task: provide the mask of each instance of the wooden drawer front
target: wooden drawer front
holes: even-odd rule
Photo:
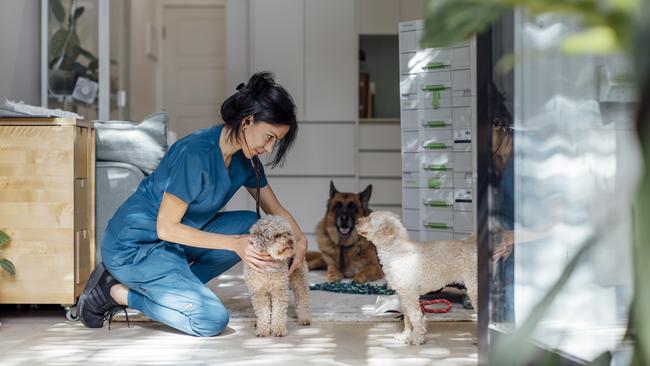
[[[71,304],[75,303],[73,280],[74,280],[74,248],[72,244],[74,234],[72,229],[54,229],[32,228],[27,230],[11,227],[3,223],[3,228],[12,239],[11,243],[2,251],[2,256],[12,261],[17,269],[14,277],[4,271],[0,271],[0,303],[7,304]]]
[[[74,186],[74,224],[75,230],[88,229],[89,207],[89,194],[88,179],[84,178],[76,178]]]

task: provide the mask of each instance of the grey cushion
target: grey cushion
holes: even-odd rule
[[[149,175],[158,165],[161,159],[167,150],[167,125],[168,115],[165,111],[148,115],[139,125],[128,121],[95,121],[94,125],[96,129],[96,152],[97,160],[122,162],[134,165]]]

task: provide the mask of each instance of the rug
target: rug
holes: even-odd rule
[[[395,296],[349,294],[315,290],[310,290],[310,307],[313,321],[368,322],[398,322],[402,321],[400,312],[377,312],[375,308],[395,309],[397,301]],[[242,263],[240,263],[227,272],[209,282],[208,286],[221,300],[230,313],[230,319],[238,321],[254,321],[255,319],[250,297],[244,280]],[[460,302],[453,302],[451,311],[447,313],[425,313],[427,321],[439,322],[444,321],[476,321],[476,314],[474,310],[464,308]],[[326,282],[326,271],[309,271],[309,281],[310,285]],[[134,321],[144,321],[149,320],[134,309],[129,309],[129,320]],[[296,318],[294,309],[293,294],[290,294],[290,305],[288,313],[289,318]],[[124,313],[115,315],[114,320],[125,321]],[[385,280],[372,282],[376,285],[385,285]],[[455,289],[449,289],[452,293]]]

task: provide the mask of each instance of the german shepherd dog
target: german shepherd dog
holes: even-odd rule
[[[332,181],[330,184],[330,192],[325,216],[316,227],[317,242],[321,253],[313,252],[306,253],[309,270],[327,268],[327,278],[329,282],[337,282],[344,278],[352,278],[355,282],[360,283],[381,279],[384,275],[378,259],[376,248],[372,243],[357,234],[355,227],[357,220],[370,214],[369,201],[372,190],[372,185],[368,185],[363,191],[358,194],[354,193],[338,192]]]

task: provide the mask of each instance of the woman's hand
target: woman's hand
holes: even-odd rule
[[[295,247],[295,252],[291,266],[288,273],[289,276],[297,269],[303,264],[307,250],[308,244],[306,237],[303,236],[297,240]]]
[[[260,272],[264,272],[264,267],[268,265],[273,259],[268,253],[264,253],[256,251],[253,247],[250,241],[250,235],[242,235],[237,237],[234,250],[240,257],[245,264],[255,271]]]
[[[505,261],[511,254],[515,243],[514,236],[514,231],[502,231],[501,241],[496,248],[492,251],[492,258],[493,262],[497,262],[501,260]]]

